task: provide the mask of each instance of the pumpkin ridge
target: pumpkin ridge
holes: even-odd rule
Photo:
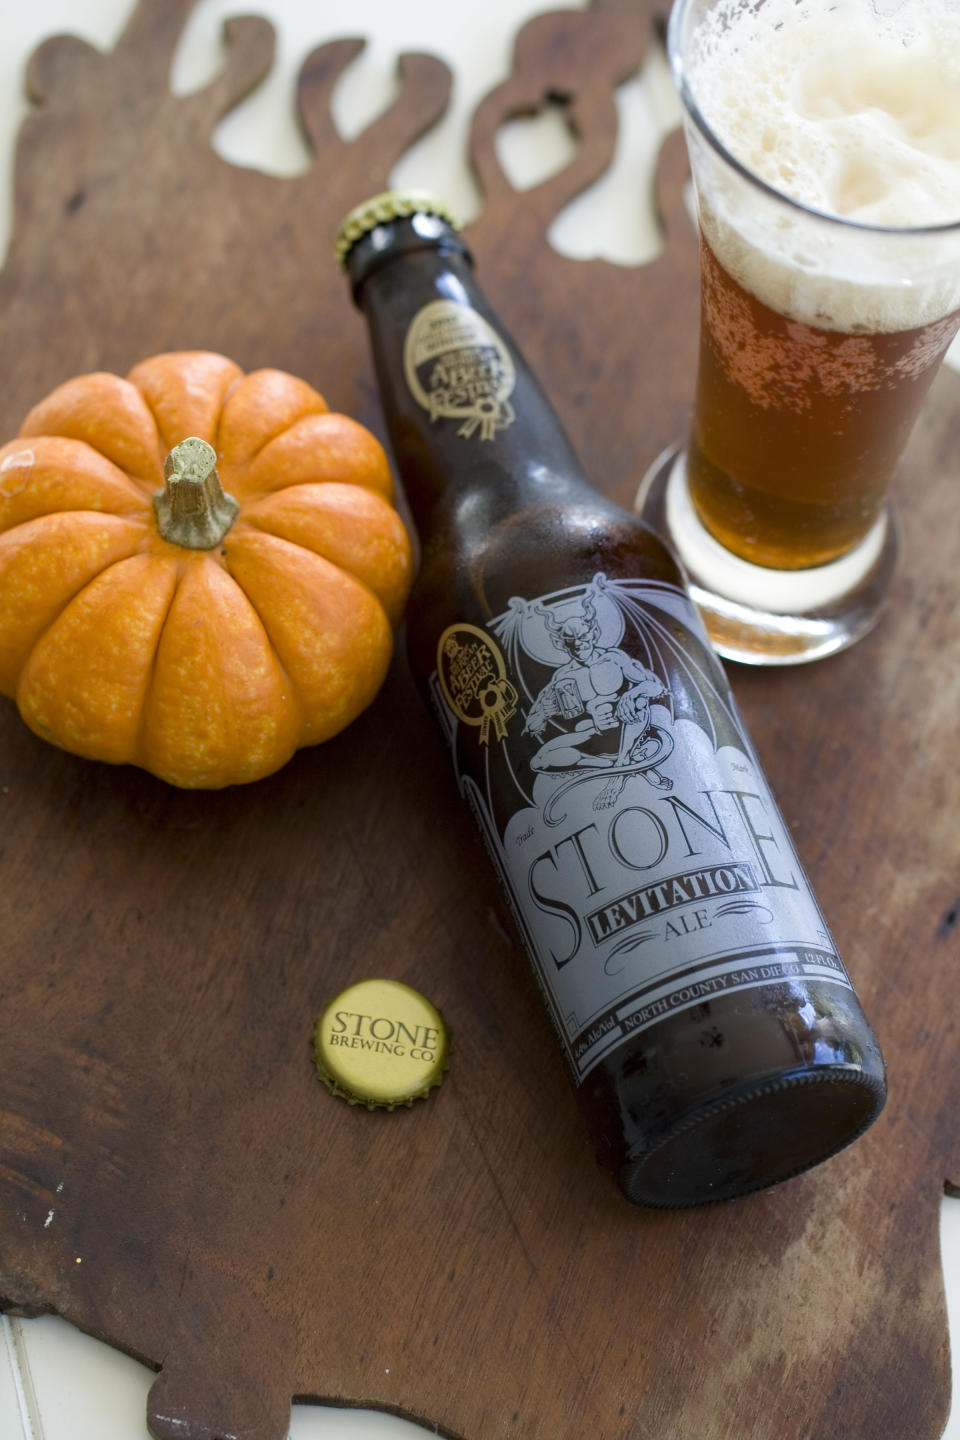
[[[308,415],[329,413],[329,407],[323,395],[310,383],[275,367],[265,366],[240,376],[224,397],[219,416],[214,444],[220,459],[238,469],[253,463],[266,447]],[[304,407],[299,413],[282,415],[276,419],[275,424],[256,447],[248,451],[238,447],[237,442],[242,429],[249,431],[251,421],[255,421],[259,405],[264,397],[262,387],[278,384],[290,394],[299,393]],[[245,418],[246,424],[238,427],[236,419],[229,411],[228,400],[234,400],[239,390],[247,390],[253,402]],[[274,407],[280,402],[276,396],[266,396]],[[224,426],[229,417],[232,426],[225,435]]]
[[[32,408],[21,425],[17,438],[55,436],[84,442],[132,479],[142,479],[147,485],[162,465],[159,432],[155,418],[138,388],[119,376],[103,371],[67,380]],[[129,468],[131,462],[139,465],[136,471]],[[141,421],[149,422],[139,430]]]
[[[231,392],[244,377],[235,363],[214,352],[194,351],[166,352],[140,363],[128,372],[126,378],[140,393],[153,418],[163,447],[169,451],[190,434],[199,434],[201,438],[215,444],[215,438],[223,408]],[[170,387],[171,373],[175,382],[182,379],[187,371],[187,400],[195,398],[190,395],[190,378],[198,379],[203,390],[212,373],[217,372],[214,382],[207,392],[212,400],[206,417],[215,436],[212,441],[205,424],[198,429],[196,414],[185,416],[177,411],[185,396],[175,385]]]
[[[152,498],[159,486],[153,482],[145,478],[141,478],[129,472],[121,470],[121,473],[136,486],[137,490],[144,496],[148,503],[152,505]]]
[[[157,631],[156,640],[152,648],[145,682],[141,692],[138,717],[135,731],[136,737],[133,757],[130,763],[139,764],[143,750],[143,735],[145,718],[157,668],[160,640],[169,618],[175,596],[181,582],[182,562],[177,564],[174,582],[171,587],[162,621]]]
[[[37,634],[34,643],[35,648],[73,602],[117,565],[123,564],[135,557],[145,552],[138,547],[133,549],[126,555],[120,556],[106,564],[68,596],[64,601],[60,609],[48,625]]]
[[[59,734],[37,724],[35,714],[31,720],[25,701],[24,689],[32,679],[31,670],[33,659],[47,637],[69,617],[71,608],[87,591],[100,583],[118,566],[123,566],[140,559],[157,564],[158,557],[136,551],[119,558],[103,568],[84,585],[65,603],[51,622],[35,640],[18,681],[16,699],[23,717],[32,728],[43,737],[75,754],[92,758],[106,758],[115,762],[136,764],[139,751],[145,703],[156,662],[156,646],[149,653],[145,681],[135,697],[136,717],[132,727],[133,743],[129,754],[121,757],[92,756],[86,749],[71,745]],[[176,581],[170,589],[161,629],[169,612],[170,599],[176,587]],[[82,638],[86,639],[86,632],[81,632]]]
[[[301,691],[274,643],[265,619],[253,598],[230,570],[228,559],[224,562],[225,542],[214,550],[207,552],[191,552],[197,556],[197,560],[191,560],[189,552],[178,558],[178,574],[177,583],[171,596],[170,610],[188,565],[215,565],[222,571],[237,590],[262,628],[274,660],[284,682],[289,688],[301,713],[306,712],[306,703]],[[231,538],[238,531],[253,530],[252,526],[244,526],[239,516],[230,531]],[[166,623],[166,618],[158,636],[155,659],[159,656],[161,639]],[[151,680],[155,670],[155,664],[151,671]]]
[[[114,483],[133,486],[132,498],[149,503],[149,490],[147,484],[120,467],[109,457],[85,440],[67,436],[31,436],[16,436],[0,448],[0,496],[8,500],[19,492],[20,487],[14,490],[8,489],[9,481],[4,478],[12,460],[25,451],[31,452],[30,469],[39,464],[40,469],[59,470],[72,451],[79,455],[87,452],[115,473],[108,478]],[[50,441],[68,447],[68,456],[51,457],[47,450]],[[98,513],[121,515],[120,511],[92,506],[69,507],[74,514],[78,510],[98,510]],[[40,511],[39,515],[65,512],[59,506],[56,510]],[[13,466],[10,474],[17,469]],[[8,525],[5,529],[16,528]],[[28,479],[25,486],[31,483]]]
[[[68,606],[102,575],[113,566],[124,562],[140,552],[140,545],[131,536],[131,549],[125,554],[119,555],[97,569],[68,594],[50,620],[34,634],[28,651],[10,691],[3,691],[15,699],[19,691],[21,678],[29,663],[30,656],[57,622]],[[54,528],[61,515],[56,513],[32,518],[4,532],[0,539],[15,535],[17,531],[27,526],[33,527],[35,532],[42,534],[44,528]],[[120,524],[137,524],[126,517],[112,515],[108,512],[72,512],[84,516],[94,514],[100,517],[115,520]],[[55,522],[49,527],[43,524],[48,520]]]
[[[237,586],[262,628],[272,656],[285,685],[294,699],[299,713],[300,732],[302,736],[307,708],[305,698],[274,643],[264,617],[248,592],[240,586],[234,577],[230,575],[231,581]]]
[[[136,734],[135,764],[142,765],[145,751],[145,732],[150,703],[158,668],[162,641],[177,594],[181,586],[189,559],[185,556],[171,559],[176,568],[174,583],[171,588],[164,616],[157,632],[143,691]]]
[[[92,516],[143,527],[143,539],[149,540],[151,536],[151,517],[145,513],[141,515],[129,515],[110,510],[103,510],[90,507],[82,508],[46,511],[21,521],[0,531],[0,536],[13,536],[26,526],[41,526],[45,520],[59,520],[63,517],[82,517]],[[138,553],[142,539],[130,553]]]
[[[322,577],[324,591],[330,584],[329,597],[333,611],[341,609],[345,595],[352,593],[357,599],[349,602],[349,648],[345,651],[337,637],[343,635],[344,620],[327,631],[323,625],[318,627],[319,650],[310,652],[310,660],[335,673],[350,652],[364,651],[377,656],[372,669],[349,680],[350,699],[343,694],[328,695],[326,680],[320,680],[319,694],[310,693],[318,672],[311,675],[309,662],[302,683],[295,684],[294,691],[302,707],[306,736],[302,745],[318,744],[338,733],[370,704],[386,674],[392,653],[393,626],[380,599],[369,586],[323,556],[262,530],[248,529],[246,539],[255,542],[241,562],[252,571],[243,587],[286,674],[292,673],[282,657],[290,642],[282,606],[272,613],[269,603],[265,612],[251,594],[249,582],[265,563],[269,574],[302,571],[304,599],[313,590],[318,577]],[[326,594],[307,600],[315,621],[327,616]],[[327,650],[326,635],[333,636],[332,648]],[[298,553],[306,557],[307,565],[296,559]],[[290,650],[291,658],[296,662],[297,650]],[[270,600],[269,580],[264,599]],[[256,541],[266,542],[266,550]]]
[[[242,461],[233,461],[232,468],[244,471],[253,467],[268,446],[272,444],[294,428],[298,421],[306,418],[299,414],[291,425],[282,425],[274,435],[268,435],[262,445],[243,457]],[[272,490],[263,490],[261,494],[270,495]],[[220,445],[216,446],[217,455],[220,455]],[[284,490],[284,485],[278,485],[278,490]],[[217,438],[219,438],[219,426],[217,426]],[[295,485],[295,480],[290,482]]]
[[[346,575],[369,594],[381,608],[385,608],[382,599],[368,582],[354,570],[349,562],[340,558],[334,559],[320,550],[311,548],[289,539],[267,524],[261,523],[255,518],[249,518],[244,528],[249,533],[259,533],[315,559],[319,559]]]
[[[246,504],[244,515],[248,527],[320,556],[375,593],[394,630],[399,626],[413,566],[409,536],[396,510],[377,491],[333,480],[320,487],[304,483],[285,486]]]
[[[262,498],[272,493],[278,493],[291,484],[323,485],[329,483],[349,484],[377,494],[389,504],[394,503],[394,485],[386,454],[377,437],[350,416],[329,409],[323,413],[312,412],[301,416],[244,461],[242,469],[242,494]]]
[[[255,519],[248,518],[242,526],[239,518],[219,549],[220,554],[226,553],[226,569],[235,583],[240,584],[229,570],[229,541],[238,530],[242,534],[267,536],[272,541],[291,550],[308,557],[310,562],[319,560],[336,572],[346,575],[372,598],[381,610],[385,609],[381,599],[369,584],[353,572],[347,564],[332,560],[318,551],[297,543],[276,532],[267,526],[258,524]],[[243,593],[250,599],[245,589]]]
[[[302,714],[306,712],[306,702],[275,644],[266,621],[255,601],[231,570],[229,560],[229,541],[246,533],[262,533],[254,525],[244,520],[242,509],[229,534],[215,551],[209,553],[205,558],[219,565],[239,591],[262,627],[275,660],[285,682],[289,687]],[[294,546],[309,555],[313,553]]]

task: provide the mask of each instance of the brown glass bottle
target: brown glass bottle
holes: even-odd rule
[[[379,197],[345,221],[340,240],[355,300],[366,316],[391,443],[422,544],[421,568],[407,614],[408,655],[414,675],[450,739],[460,788],[478,820],[563,1047],[599,1158],[635,1203],[673,1207],[728,1198],[783,1180],[823,1160],[858,1136],[883,1108],[884,1061],[811,893],[673,556],[641,521],[592,490],[553,410],[474,278],[472,258],[457,230],[428,204],[405,197]]]

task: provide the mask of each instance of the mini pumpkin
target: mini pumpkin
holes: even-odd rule
[[[38,735],[80,756],[136,765],[177,786],[206,789],[255,780],[279,769],[299,747],[320,743],[342,730],[369,704],[384,680],[411,576],[410,542],[392,503],[392,481],[383,448],[364,427],[329,409],[316,389],[289,374],[267,368],[245,375],[234,362],[215,353],[184,352],[159,355],[136,366],[125,379],[106,373],[85,374],[61,385],[27,415],[18,438],[0,449],[0,691],[15,698],[23,719]]]

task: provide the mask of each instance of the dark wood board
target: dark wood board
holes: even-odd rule
[[[885,1115],[857,1145],[808,1175],[733,1205],[676,1214],[633,1210],[594,1165],[551,1033],[468,815],[458,808],[446,755],[398,654],[382,696],[350,730],[259,784],[211,794],[178,792],[142,773],[73,759],[30,735],[9,701],[0,706],[0,1293],[12,1312],[53,1311],[158,1369],[147,1417],[157,1438],[283,1440],[291,1397],[383,1407],[467,1440],[936,1440],[947,1417],[950,1372],[937,1231],[944,1181],[960,1179],[955,981],[960,951],[959,765],[960,619],[955,488],[960,439],[960,381],[944,371],[912,442],[899,494],[904,558],[883,625],[849,653],[800,671],[732,673],[736,694],[889,1062],[891,1090]],[[443,111],[451,77],[438,59],[405,56],[396,104],[353,143],[341,142],[329,116],[331,88],[362,42],[325,44],[305,62],[298,99],[317,157],[306,175],[285,181],[225,164],[209,145],[214,124],[269,68],[270,27],[253,17],[231,21],[224,73],[204,92],[175,100],[168,91],[169,62],[192,0],[142,0],[111,55],[63,38],[42,45],[29,69],[36,107],[18,138],[14,240],[0,280],[3,439],[53,384],[88,369],[126,371],[144,355],[171,348],[218,348],[247,368],[273,364],[306,377],[338,407],[382,430],[363,329],[329,256],[340,215],[386,183],[394,161]],[[640,269],[564,260],[545,243],[549,221],[608,165],[617,133],[613,89],[637,70],[653,34],[653,0],[598,0],[591,9],[540,16],[520,33],[512,75],[477,109],[471,142],[485,207],[469,232],[487,289],[550,391],[599,487],[629,505],[644,467],[686,424],[696,335],[696,242],[682,206],[683,145],[668,141],[659,172],[664,255]],[[336,1103],[313,1078],[308,1043],[315,1013],[345,983],[382,972],[421,987],[445,1011],[455,1039],[452,1072],[429,1102],[390,1116]],[[493,137],[504,120],[561,100],[581,143],[567,171],[520,195],[498,167]]]

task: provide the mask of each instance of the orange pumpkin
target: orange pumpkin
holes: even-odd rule
[[[133,368],[126,380],[105,372],[81,376],[61,385],[28,414],[17,439],[0,449],[0,692],[13,696],[26,723],[43,738],[84,757],[137,765],[177,786],[212,788],[258,779],[280,768],[299,747],[322,742],[343,729],[371,702],[385,676],[411,576],[410,541],[391,502],[394,489],[383,449],[369,431],[345,416],[332,413],[316,389],[286,373],[264,369],[245,375],[233,362],[214,353],[161,354]]]

